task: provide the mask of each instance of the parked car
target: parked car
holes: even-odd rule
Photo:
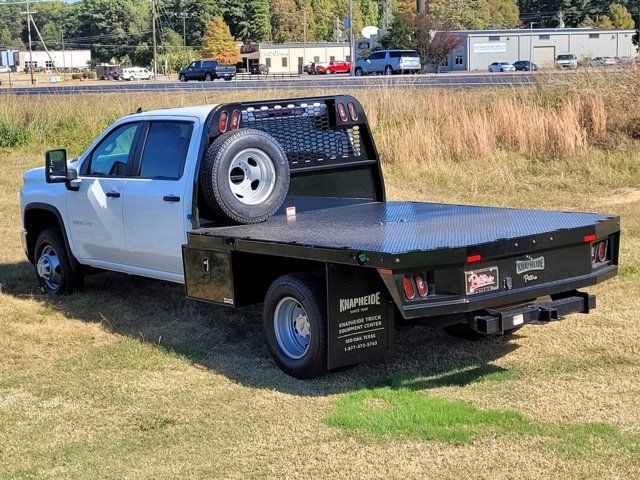
[[[129,81],[134,80],[148,80],[153,78],[153,72],[143,67],[127,67],[119,70],[117,74],[117,78],[121,80],[125,80]]]
[[[314,75],[317,73],[316,70],[316,64],[313,62],[311,62],[303,66],[303,72],[304,72],[310,75]]]
[[[250,73],[253,74],[268,74],[269,72],[269,68],[266,64],[255,63],[250,66]]]
[[[494,62],[490,64],[488,68],[489,72],[513,72],[517,69],[513,65],[508,62],[504,61],[500,62]]]
[[[556,57],[555,64],[555,68],[560,69],[571,69],[576,70],[578,66],[578,60],[576,55],[570,53],[568,54],[561,54]]]
[[[513,63],[513,65],[516,71],[536,71],[538,70],[538,66],[534,63],[528,60],[519,60]]]
[[[207,81],[211,81],[217,79],[231,80],[236,74],[236,66],[223,66],[214,60],[198,60],[190,63],[188,66],[181,69],[179,73],[179,80],[182,82],[186,82],[190,80]]]
[[[616,65],[617,62],[615,58],[611,57],[603,57],[599,56],[594,58],[589,61],[589,66],[596,67],[612,66]]]
[[[316,69],[316,73],[321,74],[346,73],[350,73],[351,66],[351,62],[341,61],[331,61],[317,64],[315,68]]]
[[[421,69],[419,54],[413,50],[379,50],[371,53],[366,59],[357,61],[354,72],[356,76],[372,74],[382,74],[387,75],[407,73],[419,73]]]

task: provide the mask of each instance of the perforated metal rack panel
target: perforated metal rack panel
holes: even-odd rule
[[[357,160],[364,160],[362,142],[359,126],[355,125],[348,126],[331,124],[330,107],[327,103],[323,102],[301,102],[255,107],[249,106],[241,111],[241,127],[246,128],[255,128],[267,132],[279,141],[285,150],[292,169],[330,164],[341,163],[350,159]]]

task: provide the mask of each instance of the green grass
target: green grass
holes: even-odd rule
[[[445,399],[424,392],[406,388],[381,387],[370,389],[362,389],[342,396],[336,403],[335,410],[325,419],[329,425],[340,427],[355,434],[362,441],[389,441],[390,437],[403,437],[413,439],[461,444],[469,443],[480,438],[500,435],[531,436],[544,439],[541,445],[563,455],[578,456],[595,446],[617,449],[632,454],[640,454],[640,436],[623,434],[615,427],[600,423],[572,424],[562,425],[532,421],[515,411],[476,408],[472,403]]]

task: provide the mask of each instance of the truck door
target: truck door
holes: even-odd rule
[[[134,148],[141,126],[140,121],[117,126],[104,137],[83,162],[79,174],[80,186],[78,191],[68,191],[67,196],[67,204],[68,226],[73,244],[80,259],[94,260],[120,264],[126,262],[127,252],[124,235],[122,196],[128,179]]]
[[[191,198],[186,198],[187,182],[193,182],[192,175],[185,173],[186,158],[196,158],[199,147],[197,140],[192,139],[194,124],[193,120],[153,120],[145,124],[139,144],[139,152],[123,197],[124,219],[124,226],[130,266],[154,271],[146,274],[168,280],[181,281],[183,273],[181,247],[186,241],[186,231],[187,215],[190,210]]]

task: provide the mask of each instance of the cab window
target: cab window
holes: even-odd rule
[[[193,123],[188,122],[166,121],[151,122],[144,146],[139,173],[140,177],[149,178],[176,179],[181,178],[193,127]]]
[[[88,172],[89,175],[98,176],[120,176],[127,175],[129,159],[136,138],[136,134],[139,128],[139,123],[132,123],[119,126],[106,137],[96,148],[91,155]]]

